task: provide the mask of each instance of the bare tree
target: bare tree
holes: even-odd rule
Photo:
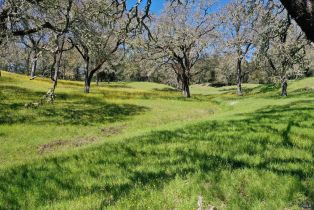
[[[46,95],[46,100],[52,102],[54,101],[55,97],[55,90],[57,86],[60,69],[61,63],[62,58],[67,37],[71,23],[71,14],[74,0],[65,0],[67,1],[62,1],[58,2],[58,1],[53,5],[53,9],[49,10],[49,7],[48,7],[46,16],[50,16],[51,19],[55,18],[59,18],[58,26],[59,27],[54,30],[55,40],[55,48],[56,49],[52,50],[53,56],[53,62],[51,66],[51,72],[52,88],[49,89]]]
[[[36,75],[35,77],[38,61],[38,59],[42,52],[42,47],[41,43],[44,35],[35,36],[32,34],[30,34],[26,36],[23,36],[21,41],[24,46],[30,49],[30,55],[31,67],[30,78],[31,80],[35,79]],[[28,60],[26,67],[29,68],[29,62]]]
[[[255,42],[257,38],[257,35],[254,29],[257,22],[258,16],[258,7],[254,4],[250,3],[253,1],[243,0],[236,0],[225,7],[221,17],[224,23],[223,27],[220,31],[222,32],[222,39],[225,46],[225,51],[228,53],[236,53],[236,64],[237,86],[237,94],[242,96],[242,89],[243,71],[242,67],[243,61],[249,57],[253,52],[255,46]]]
[[[151,2],[150,0],[146,1],[146,5],[143,12],[139,12],[142,0],[139,1],[128,10],[126,1],[119,1],[107,0],[105,1],[84,1],[84,4],[76,4],[75,15],[75,19],[71,31],[73,35],[70,40],[82,57],[85,63],[85,92],[89,94],[92,79],[95,73],[101,69],[105,62],[109,62],[113,58],[115,53],[124,46],[127,38],[131,35],[135,35],[145,25],[144,20],[148,18],[148,14]]]
[[[167,4],[162,14],[154,22],[146,43],[147,58],[153,59],[157,66],[166,65],[170,67],[177,76],[177,80],[182,83],[182,89],[184,97],[191,97],[190,88],[189,88],[192,76],[199,72],[193,72],[193,68],[198,61],[210,50],[208,48],[211,38],[215,37],[215,24],[213,16],[210,12],[212,5],[211,1],[200,0],[198,1],[194,1],[182,3],[177,3]]]
[[[284,6],[287,10],[288,12],[301,28],[306,35],[308,39],[314,42],[314,1],[312,0],[280,0],[280,1]],[[174,2],[182,3],[182,1],[180,0],[171,0],[172,4]],[[274,2],[273,0],[269,0],[269,2]],[[264,2],[266,1],[261,0]]]
[[[288,79],[297,74],[301,73],[307,66],[305,59],[306,53],[305,48],[308,43],[305,38],[303,33],[291,19],[289,14],[284,10],[281,5],[272,5],[268,4],[260,14],[259,32],[258,59],[262,60],[262,65],[270,78],[275,82],[281,82],[282,89],[281,94],[283,96],[287,96]]]
[[[0,44],[11,37],[29,35],[41,31],[45,29],[55,30],[58,28],[50,23],[55,21],[48,18],[45,14],[47,11],[53,9],[53,4],[61,3],[63,0],[50,1],[48,0],[18,0],[20,1],[12,0],[5,0],[0,7]]]

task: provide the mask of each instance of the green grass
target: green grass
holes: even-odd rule
[[[202,196],[204,206],[213,205],[220,209],[300,209],[303,204],[314,204],[314,198],[314,77],[289,83],[289,96],[285,98],[279,97],[279,87],[244,84],[245,96],[239,97],[234,94],[236,87],[213,88],[196,85],[191,87],[193,99],[185,99],[177,92],[164,85],[149,83],[121,83],[103,84],[99,87],[93,86],[91,95],[82,94],[82,83],[61,81],[57,90],[57,102],[53,105],[45,105],[35,109],[24,108],[25,103],[38,100],[50,86],[49,81],[44,79],[28,80],[23,76],[6,73],[0,79],[0,209],[197,209],[198,196]]]

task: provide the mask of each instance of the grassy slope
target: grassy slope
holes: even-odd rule
[[[290,95],[285,99],[278,97],[278,89],[271,86],[245,85],[247,96],[239,98],[233,94],[235,87],[223,88],[212,88],[196,85],[192,87],[193,99],[182,99],[179,93],[170,90],[167,86],[149,83],[117,83],[93,88],[90,95],[82,94],[82,84],[74,82],[59,82],[57,101],[54,105],[46,105],[36,109],[25,109],[24,103],[38,100],[50,86],[48,80],[40,79],[31,82],[22,76],[3,73],[0,79],[0,208],[33,209],[97,209],[101,207],[111,209],[196,209],[198,196],[202,196],[205,204],[215,205],[220,209],[298,209],[300,204],[314,201],[314,166],[313,162],[314,144],[314,103],[313,78],[293,82],[289,87]]]

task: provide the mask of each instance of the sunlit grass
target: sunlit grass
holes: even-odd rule
[[[311,204],[314,200],[314,108],[313,89],[314,79],[310,78],[289,83],[289,96],[285,98],[279,97],[279,89],[260,85],[244,85],[245,96],[239,97],[234,94],[234,87],[216,88],[201,86],[192,86],[193,99],[183,99],[179,92],[170,90],[168,86],[151,83],[122,83],[102,84],[98,87],[93,86],[91,95],[82,94],[83,88],[80,82],[60,81],[57,92],[57,102],[53,105],[45,105],[35,109],[24,108],[25,103],[38,100],[50,86],[49,80],[41,79],[30,81],[25,77],[13,74],[3,73],[0,79],[0,144],[0,209],[196,209],[199,196],[203,197],[203,206],[213,205],[220,209],[299,209],[306,204]]]
[[[0,129],[2,145],[0,149],[0,157],[1,167],[13,164],[16,162],[23,162],[51,154],[37,154],[38,147],[46,143],[62,140],[63,141],[76,141],[77,138],[88,137],[93,137],[97,138],[96,143],[121,136],[127,137],[152,130],[161,127],[167,127],[184,122],[190,122],[196,119],[204,119],[209,116],[213,115],[214,111],[218,111],[219,107],[211,102],[206,97],[201,101],[194,99],[186,100],[182,98],[179,92],[157,91],[169,86],[152,83],[127,83],[133,88],[124,88],[124,83],[101,84],[100,88],[93,85],[91,94],[83,94],[83,83],[76,82],[60,81],[57,91],[57,99],[55,105],[47,104],[36,109],[29,109],[24,106],[26,103],[39,101],[51,85],[48,79],[37,78],[31,82],[27,77],[19,75],[3,72],[3,77],[0,78],[0,95],[1,99]],[[113,134],[107,134],[101,131],[103,129],[107,127],[120,127],[124,127],[120,131]],[[58,148],[54,152],[63,150]],[[141,84],[143,89],[139,88]]]

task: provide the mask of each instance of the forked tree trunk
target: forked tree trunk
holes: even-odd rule
[[[241,67],[242,62],[240,58],[238,58],[237,63],[237,94],[241,96],[242,94],[243,96],[242,89],[242,80],[241,76],[242,72],[242,65]]]
[[[182,78],[182,86],[183,96],[188,97],[186,98],[190,98],[191,97],[189,85],[189,78],[185,75],[183,75]]]

